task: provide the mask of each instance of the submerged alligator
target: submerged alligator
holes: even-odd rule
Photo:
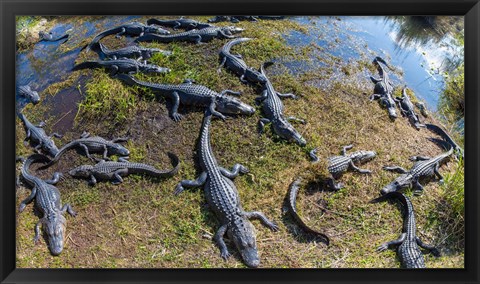
[[[172,52],[156,48],[148,48],[134,45],[115,50],[111,50],[101,43],[98,43],[91,48],[93,49],[97,49],[97,46],[99,52],[102,59],[105,58],[116,60],[119,58],[132,58],[138,61],[143,60],[143,64],[147,64],[147,59],[150,59],[154,53],[161,53],[166,56],[172,55]]]
[[[402,97],[396,97],[395,100],[398,104],[402,115],[408,118],[410,123],[419,131],[420,127],[425,127],[425,125],[420,123],[420,121],[417,115],[414,110],[414,106],[406,92],[406,87],[404,87],[402,91]]]
[[[118,184],[123,182],[123,177],[132,174],[144,174],[159,178],[162,177],[170,177],[174,175],[178,172],[180,166],[178,157],[172,153],[168,153],[168,155],[172,161],[173,169],[161,171],[152,166],[146,164],[129,162],[121,157],[118,162],[114,161],[108,161],[102,160],[95,165],[81,165],[69,171],[69,173],[72,177],[81,178],[89,178],[89,185],[95,185],[98,180],[108,180],[112,181],[112,184]]]
[[[442,137],[444,140],[452,146],[458,158],[459,157],[464,157],[464,150],[452,139],[448,133],[438,126],[433,124],[425,124],[426,128],[431,131]]]
[[[380,57],[376,57],[373,61],[373,64],[375,64],[379,73],[380,79],[375,78],[371,76],[370,79],[375,85],[374,89],[374,93],[370,97],[370,101],[376,100],[378,99],[381,105],[387,109],[390,119],[394,120],[397,118],[395,102],[392,97],[393,93],[393,87],[388,75],[383,68],[380,63],[382,63],[389,68],[390,68],[388,64]]]
[[[48,248],[53,255],[58,255],[62,252],[64,245],[66,225],[66,220],[63,215],[66,211],[72,216],[77,216],[70,204],[64,204],[62,207],[60,193],[54,185],[59,181],[62,173],[56,172],[51,180],[44,180],[31,174],[28,170],[33,162],[45,162],[48,158],[40,154],[33,154],[24,161],[21,172],[22,177],[28,185],[32,187],[31,194],[20,203],[19,212],[23,211],[28,203],[35,199],[35,207],[39,209],[43,216],[35,226],[35,235],[34,240],[36,244],[40,238],[40,225],[42,225],[47,237]]]
[[[34,105],[38,104],[40,100],[40,96],[39,96],[38,92],[31,90],[31,88],[28,84],[23,86],[18,86],[16,89],[16,112],[17,114],[22,111],[22,110],[28,103],[32,103]]]
[[[208,20],[209,23],[215,23],[220,22],[229,21],[233,23],[237,23],[241,21],[258,21],[258,19],[271,20],[278,20],[286,18],[283,16],[252,16],[236,15],[234,16],[216,16]]]
[[[190,80],[186,80],[183,84],[175,85],[151,83],[137,80],[131,76],[125,74],[121,74],[116,77],[131,86],[137,85],[144,87],[161,96],[171,99],[174,104],[170,112],[170,115],[174,121],[179,121],[182,117],[178,112],[178,108],[180,104],[207,107],[213,107],[212,101],[216,100],[216,109],[211,110],[212,114],[225,120],[225,116],[221,113],[228,114],[244,114],[251,115],[255,112],[254,108],[233,97],[226,95],[228,93],[239,95],[239,93],[229,90],[225,90],[220,93],[218,93],[204,86],[195,84]]]
[[[23,140],[25,145],[30,139],[30,144],[33,146],[35,151],[37,152],[40,150],[52,157],[55,157],[59,151],[51,137],[61,138],[62,137],[59,133],[54,133],[48,137],[43,128],[46,124],[43,122],[36,126],[31,123],[25,116],[23,113],[18,113],[18,117],[20,118],[23,123],[26,134],[26,138]]]
[[[85,46],[87,52],[92,48],[94,44],[98,43],[101,39],[109,35],[116,34],[116,37],[120,37],[121,35],[138,36],[142,36],[145,34],[159,34],[166,35],[170,34],[170,32],[161,28],[153,26],[145,25],[137,22],[133,22],[116,27],[105,31],[97,35],[92,41],[92,42]]]
[[[221,226],[215,234],[214,239],[220,249],[222,258],[227,259],[230,255],[223,239],[223,235],[227,234],[230,240],[234,243],[246,265],[250,267],[259,267],[260,261],[256,245],[254,228],[248,219],[258,219],[267,227],[273,231],[278,231],[277,225],[266,218],[263,213],[255,211],[251,212],[247,212],[242,209],[237,189],[231,179],[235,178],[240,173],[247,173],[249,169],[239,164],[234,164],[232,172],[219,166],[211,149],[209,128],[210,128],[212,114],[211,110],[214,106],[206,109],[201,129],[198,147],[200,161],[200,165],[203,171],[196,180],[183,180],[176,186],[175,193],[178,194],[182,192],[185,187],[197,187],[204,186],[205,197],[210,207],[215,213],[220,220]]]
[[[135,40],[137,42],[160,42],[167,43],[179,41],[193,42],[197,44],[207,42],[213,40],[214,38],[223,39],[229,39],[234,38],[233,34],[239,33],[243,31],[243,29],[230,26],[225,27],[210,27],[198,30],[192,30],[180,33],[169,35],[165,35],[147,34],[140,37]]]
[[[40,31],[39,34],[39,41],[44,41],[53,42],[58,41],[64,39],[68,39],[69,35],[67,34],[66,34],[62,36],[54,37],[52,33],[53,32],[48,32]]]
[[[192,19],[188,19],[181,17],[180,19],[170,20],[160,20],[152,18],[152,19],[147,20],[147,24],[150,25],[157,25],[171,27],[175,30],[179,29],[177,28],[182,28],[187,30],[198,29],[198,30],[210,27],[212,27],[212,25],[207,23],[202,23]]]
[[[304,222],[298,214],[297,210],[296,209],[296,200],[298,193],[301,180],[297,178],[290,186],[287,195],[287,204],[289,212],[290,212],[297,223],[304,231],[314,236],[322,238],[328,246],[330,241],[328,236],[311,228],[307,225]]]
[[[399,192],[391,192],[371,201],[371,203],[379,202],[391,198],[397,198],[403,206],[404,210],[402,234],[398,239],[384,243],[378,247],[377,251],[384,251],[390,247],[394,246],[398,246],[397,252],[403,268],[425,268],[425,264],[423,255],[420,249],[420,247],[427,250],[435,256],[440,256],[440,253],[434,246],[423,243],[416,234],[416,224],[413,205],[408,197]]]
[[[285,97],[296,98],[295,94],[282,94],[275,91],[272,84],[265,73],[264,66],[274,64],[271,62],[266,62],[261,67],[261,74],[266,78],[266,82],[263,86],[264,89],[261,96],[256,98],[257,102],[262,102],[262,107],[265,117],[260,119],[259,124],[260,128],[260,132],[264,132],[264,127],[266,123],[271,123],[274,131],[278,136],[290,142],[294,142],[301,146],[306,146],[306,141],[302,136],[289,122],[290,119],[304,123],[304,121],[294,117],[285,118],[283,111],[284,107],[280,99]]]
[[[219,74],[223,66],[232,71],[236,74],[240,76],[240,81],[244,83],[248,83],[248,82],[264,84],[267,82],[266,77],[256,70],[248,67],[242,58],[243,57],[239,54],[232,55],[230,52],[231,47],[239,43],[244,42],[251,40],[250,38],[237,38],[227,43],[222,47],[220,51],[219,56],[221,63],[217,71]]]
[[[110,75],[113,76],[119,73],[127,73],[129,74],[141,72],[146,73],[166,73],[170,72],[170,69],[151,64],[145,64],[133,59],[125,58],[121,58],[119,59],[102,61],[104,60],[94,61],[86,61],[76,65],[72,69],[72,71],[81,70],[81,69],[104,68],[108,69],[110,71]]]

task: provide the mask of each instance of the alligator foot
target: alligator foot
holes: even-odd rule
[[[274,232],[279,230],[279,229],[278,225],[271,221],[261,212],[255,211],[251,211],[253,212],[245,212],[243,213],[246,218],[251,219],[257,219],[261,221],[264,226],[265,226]]]
[[[176,122],[180,121],[183,117],[183,116],[178,113],[174,113],[173,115],[172,113],[172,119]]]
[[[312,163],[316,163],[320,161],[318,160],[320,160],[316,154],[317,154],[317,152],[318,148],[315,148],[309,152],[309,155],[312,161]]]

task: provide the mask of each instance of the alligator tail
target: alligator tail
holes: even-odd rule
[[[252,40],[252,38],[237,38],[235,39],[230,41],[223,46],[222,49],[223,52],[230,52],[231,47],[237,44],[248,41]]]
[[[32,154],[24,160],[21,171],[21,175],[27,180],[32,180],[34,177],[29,171],[31,164],[41,161],[42,162],[49,162],[50,160],[49,158],[44,155],[40,154]]]
[[[92,50],[93,45],[97,43],[104,37],[121,32],[121,31],[123,27],[117,27],[103,32],[99,34],[93,39],[91,43],[90,43],[85,47],[87,52],[89,52],[91,48]]]
[[[133,173],[141,173],[151,175],[157,177],[170,177],[174,175],[179,171],[180,165],[178,157],[172,153],[167,153],[172,162],[172,165],[175,167],[172,169],[163,171],[159,170],[152,166],[139,163],[129,163],[128,167],[132,174]]]
[[[72,68],[72,72],[73,71],[84,69],[98,68],[102,66],[97,62],[93,61],[87,61],[76,65]]]
[[[291,213],[295,220],[302,229],[306,232],[315,236],[319,237],[323,239],[328,246],[330,241],[330,240],[328,236],[322,233],[312,229],[307,225],[306,225],[298,214],[296,208],[296,200],[299,189],[299,187],[301,180],[297,178],[290,186],[288,191],[288,195],[287,197],[288,201],[287,203],[290,214]]]
[[[41,167],[39,169],[43,170],[51,166],[57,162],[63,154],[74,147],[78,145],[78,143],[77,141],[73,141],[69,143],[68,143],[62,147],[54,157],[54,158],[49,161],[48,163]]]

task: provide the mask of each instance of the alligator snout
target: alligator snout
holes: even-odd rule
[[[248,247],[241,250],[240,251],[242,258],[247,266],[254,268],[257,268],[260,264],[260,262],[256,248]]]

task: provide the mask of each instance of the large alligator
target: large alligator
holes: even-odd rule
[[[54,37],[52,33],[53,32],[48,32],[48,33],[44,31],[40,31],[39,34],[39,41],[44,41],[53,42],[58,41],[64,39],[68,39],[69,35],[67,34],[66,34],[62,36]]]
[[[251,40],[250,38],[237,38],[227,43],[222,47],[220,51],[219,56],[221,63],[217,71],[219,73],[221,72],[221,68],[224,66],[240,76],[240,80],[244,83],[248,83],[248,82],[264,84],[267,82],[266,77],[256,70],[248,67],[242,58],[243,57],[239,54],[232,55],[230,52],[231,47],[239,43],[244,42]]]
[[[228,114],[245,114],[250,115],[256,112],[254,108],[233,97],[226,95],[228,93],[239,95],[239,93],[229,90],[225,90],[220,93],[218,93],[204,86],[195,84],[190,80],[186,80],[183,84],[175,85],[151,83],[137,80],[131,76],[125,74],[121,74],[116,77],[131,86],[136,85],[147,88],[155,93],[172,100],[174,104],[170,112],[170,115],[174,121],[179,121],[182,117],[178,112],[178,108],[180,104],[207,107],[212,107],[212,101],[216,99],[216,107],[217,111],[213,109],[211,110],[214,115],[224,119],[226,117],[221,113]]]
[[[258,21],[258,19],[269,20],[278,20],[286,18],[283,16],[252,16],[236,15],[234,16],[216,16],[208,20],[209,23],[215,23],[220,22],[229,21],[233,23],[237,23],[241,21]]]
[[[402,97],[396,97],[395,100],[398,104],[402,115],[408,118],[410,123],[419,131],[420,127],[425,127],[425,125],[420,123],[420,121],[417,115],[414,110],[414,106],[406,92],[406,87],[404,87],[402,91]]]
[[[392,198],[398,199],[403,206],[404,210],[402,234],[398,239],[384,243],[377,248],[377,251],[386,251],[389,247],[398,246],[397,252],[403,268],[425,268],[425,264],[423,255],[420,249],[421,248],[428,250],[429,252],[438,257],[440,253],[434,246],[423,243],[416,234],[416,225],[413,206],[409,198],[400,192],[391,192],[371,201],[373,203]]]
[[[116,37],[120,37],[121,35],[138,36],[142,36],[145,34],[159,34],[166,35],[170,34],[170,32],[161,28],[153,26],[145,25],[137,22],[133,22],[116,27],[105,31],[97,35],[86,47],[87,52],[92,48],[94,44],[98,43],[101,39],[109,35],[116,34]]]
[[[265,123],[271,123],[274,131],[278,136],[290,142],[295,142],[301,146],[306,146],[306,141],[298,131],[290,124],[289,120],[304,122],[305,121],[292,117],[286,118],[283,113],[284,108],[280,98],[284,97],[297,98],[292,94],[282,94],[275,91],[272,84],[265,73],[264,66],[274,64],[271,62],[266,62],[261,67],[261,74],[266,78],[266,82],[263,86],[264,89],[261,96],[255,99],[259,102],[263,102],[262,107],[265,117],[260,119],[259,124],[261,133],[264,131]]]
[[[147,64],[146,60],[151,58],[154,53],[161,53],[166,56],[172,55],[172,52],[156,48],[148,48],[134,45],[115,50],[111,50],[101,43],[97,43],[92,49],[96,49],[98,45],[98,50],[102,59],[105,58],[116,60],[119,58],[133,58],[138,61],[143,60],[143,64]]]
[[[393,87],[388,75],[383,68],[380,63],[382,63],[389,68],[390,68],[388,64],[380,57],[376,57],[373,61],[373,64],[376,65],[378,71],[380,76],[380,80],[371,76],[370,79],[375,85],[374,89],[374,93],[370,97],[370,101],[376,100],[378,99],[381,105],[387,109],[390,119],[394,120],[397,118],[395,102],[392,97],[393,93]]]
[[[423,193],[423,186],[419,183],[420,179],[435,176],[439,177],[439,183],[443,183],[443,176],[439,172],[440,164],[446,160],[453,152],[454,148],[450,146],[450,150],[437,156],[432,158],[424,156],[414,156],[409,159],[415,162],[411,169],[407,171],[407,170],[399,166],[386,166],[382,169],[399,173],[402,174],[392,182],[381,189],[381,194],[385,194],[390,192],[399,191],[408,187],[413,187],[415,195]]]
[[[59,151],[51,137],[61,138],[62,137],[59,133],[54,133],[48,137],[43,128],[46,124],[43,122],[36,126],[31,123],[25,116],[22,112],[17,114],[23,123],[26,134],[26,138],[23,140],[25,145],[29,139],[32,146],[37,153],[40,149],[51,157],[55,157]]]
[[[287,195],[287,204],[289,212],[290,212],[295,220],[302,229],[306,232],[316,237],[319,237],[323,239],[327,245],[328,245],[330,241],[328,236],[311,228],[307,225],[304,222],[299,215],[296,209],[296,199],[298,194],[299,188],[301,181],[300,179],[296,179],[290,186]]]
[[[31,103],[34,105],[38,104],[40,100],[40,96],[39,96],[38,92],[32,90],[30,86],[29,85],[26,85],[22,86],[18,86],[16,89],[16,111],[17,113],[21,112],[24,107],[29,103]]]
[[[438,126],[433,124],[425,124],[426,128],[440,136],[448,143],[452,146],[458,158],[459,157],[464,157],[464,150],[452,139],[448,133]]]
[[[150,25],[157,25],[171,27],[175,30],[179,29],[177,28],[182,28],[187,30],[198,29],[198,30],[210,27],[212,27],[212,24],[202,23],[192,19],[188,19],[181,17],[180,19],[170,20],[160,20],[152,18],[152,19],[147,20],[147,24]]]
[[[260,212],[247,212],[242,209],[237,189],[231,179],[235,178],[240,173],[244,173],[248,172],[248,168],[236,163],[231,171],[219,166],[211,149],[209,128],[210,128],[212,114],[211,110],[214,106],[206,109],[202,125],[199,141],[198,148],[200,158],[199,162],[203,172],[200,175],[196,180],[183,180],[176,186],[175,193],[178,194],[183,191],[185,187],[197,187],[204,186],[205,197],[210,207],[215,213],[220,220],[221,226],[213,237],[220,249],[222,258],[227,259],[230,255],[223,238],[226,232],[233,243],[234,243],[246,265],[250,267],[258,267],[260,262],[256,245],[254,228],[248,219],[258,219],[267,227],[273,231],[278,231],[277,225],[269,220]]]
[[[51,166],[59,160],[61,156],[71,149],[75,148],[79,148],[83,149],[87,157],[92,160],[96,160],[89,154],[94,153],[102,153],[103,160],[110,160],[107,156],[116,155],[121,156],[124,158],[128,157],[130,153],[129,150],[116,142],[124,142],[128,140],[125,138],[117,138],[109,141],[101,137],[97,136],[90,137],[90,133],[84,132],[80,137],[80,138],[72,141],[63,146],[55,156],[46,166],[47,167]]]
[[[60,180],[61,173],[56,172],[51,180],[44,180],[31,174],[29,171],[31,164],[37,162],[45,162],[48,158],[40,154],[33,154],[24,161],[21,172],[22,177],[28,185],[32,187],[31,194],[20,203],[19,211],[22,212],[28,203],[35,199],[35,207],[39,209],[43,216],[35,226],[35,235],[34,240],[36,244],[40,238],[40,225],[42,225],[47,237],[48,248],[53,255],[58,255],[62,252],[64,245],[66,225],[66,218],[62,215],[68,212],[72,217],[76,215],[69,203],[62,206],[61,202],[60,193],[54,185]]]
[[[102,61],[104,60],[94,61],[86,61],[76,65],[71,70],[74,71],[89,68],[105,68],[109,70],[112,77],[118,73],[127,73],[129,74],[141,72],[146,73],[166,73],[170,72],[170,69],[161,67],[151,64],[145,64],[133,59],[125,58],[121,58],[119,59]]]
[[[123,158],[119,158],[119,161],[108,161],[102,160],[93,166],[91,165],[81,165],[69,171],[69,173],[72,177],[83,178],[89,178],[89,185],[95,185],[98,180],[110,180],[114,184],[118,184],[123,182],[122,177],[132,174],[146,174],[155,177],[170,177],[174,175],[178,172],[180,166],[178,157],[172,153],[168,153],[168,155],[172,161],[174,168],[169,170],[159,170],[152,166],[146,164],[129,162]]]
[[[207,42],[213,40],[214,38],[223,39],[227,38],[229,39],[234,38],[233,34],[243,31],[243,29],[230,26],[225,27],[211,27],[198,30],[192,30],[180,33],[170,35],[166,35],[146,34],[140,37],[135,40],[137,42],[159,42],[166,43],[180,41],[193,42],[197,44]]]

